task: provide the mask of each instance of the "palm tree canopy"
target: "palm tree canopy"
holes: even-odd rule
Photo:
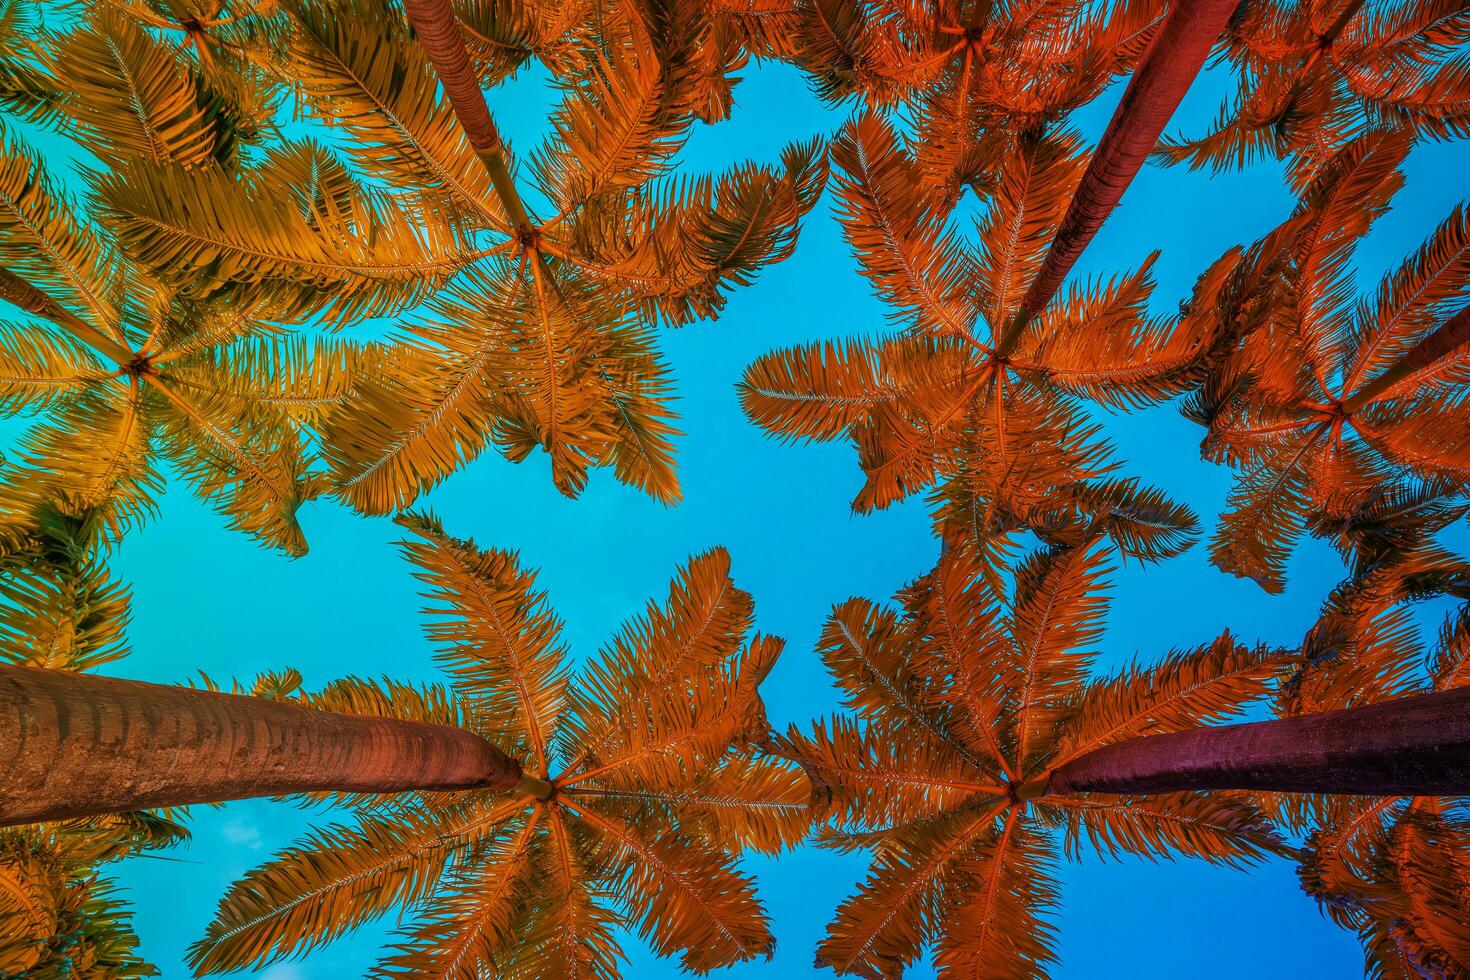
[[[751,881],[735,864],[745,850],[773,853],[799,841],[808,827],[810,784],[798,766],[759,750],[769,739],[758,687],[780,652],[781,641],[752,633],[752,598],[730,581],[728,556],[720,549],[692,558],[671,584],[667,599],[629,621],[595,659],[573,674],[556,617],[515,555],[453,538],[429,515],[407,515],[398,520],[415,535],[403,545],[431,599],[429,632],[454,682],[423,690],[351,679],[302,698],[315,707],[459,725],[490,738],[551,786],[543,796],[483,791],[356,799],[359,822],[323,828],[233,886],[190,959],[200,974],[255,965],[325,942],[396,907],[415,916],[373,975],[474,978],[493,968],[499,977],[611,977],[619,975],[618,926],[632,927],[662,955],[678,955],[696,973],[770,953],[772,938]]]
[[[1093,793],[1019,800],[1016,786],[1094,748],[1143,735],[1185,730],[1225,718],[1261,696],[1278,666],[1276,652],[1239,644],[1228,634],[1194,649],[1173,652],[1154,666],[1135,665],[1110,678],[1089,679],[1088,670],[1106,606],[1103,561],[1096,547],[1039,550],[1018,564],[1010,594],[999,595],[974,561],[953,554],[902,593],[896,611],[856,598],[836,606],[819,647],[857,718],[833,718],[806,734],[793,729],[782,746],[833,794],[834,828],[818,838],[837,849],[871,848],[872,873],[839,909],[818,957],[840,973],[894,978],[931,943],[940,975],[1045,976],[1053,951],[1056,862],[1088,848],[1105,855],[1189,856],[1236,865],[1284,848],[1259,811],[1240,793],[1176,793],[1132,797]]]
[[[301,503],[328,493],[370,514],[395,511],[493,444],[513,461],[545,448],[559,489],[575,495],[595,465],[667,502],[678,498],[668,377],[653,328],[717,316],[727,293],[788,254],[826,176],[821,142],[792,144],[773,165],[742,164],[701,180],[674,179],[668,169],[695,120],[715,114],[734,80],[708,66],[717,18],[686,6],[668,23],[655,11],[620,7],[603,18],[504,18],[488,3],[465,19],[477,72],[500,82],[532,55],[544,58],[563,94],[544,144],[512,167],[529,196],[493,186],[400,12],[375,2],[290,0],[225,17],[217,7],[161,14],[133,4],[90,10],[31,40],[4,64],[29,74],[0,109],[52,123],[98,162],[80,181],[57,182],[15,127],[5,125],[0,151],[0,265],[7,273],[2,294],[40,320],[0,324],[0,408],[39,413],[5,489],[8,516],[57,505],[76,516],[99,510],[115,538],[153,510],[165,462],[222,510],[232,524],[294,554],[306,548],[295,514]],[[321,333],[380,316],[398,321],[387,342],[364,344]],[[7,13],[0,34],[21,45],[23,26]],[[21,96],[35,88],[47,97],[36,109]]]
[[[958,237],[924,197],[913,159],[889,121],[866,113],[840,131],[832,147],[841,220],[860,267],[885,302],[898,332],[886,338],[823,343],[766,354],[748,368],[739,390],[747,416],[781,438],[852,441],[867,479],[853,504],[858,512],[884,507],[919,490],[932,488],[937,524],[946,540],[993,554],[1018,527],[1049,532],[1100,520],[1126,553],[1152,560],[1179,552],[1192,540],[1194,515],[1156,490],[1107,476],[1115,467],[1099,427],[1083,411],[1084,400],[1120,409],[1160,402],[1190,389],[1202,356],[1219,341],[1213,320],[1200,316],[1171,321],[1152,318],[1144,310],[1153,288],[1148,266],[1109,280],[1071,287],[1030,324],[1012,355],[999,358],[993,345],[1013,318],[1057,228],[1086,161],[1079,136],[1067,131],[1021,140],[997,161],[1000,177],[971,242]]]
[[[1307,188],[1295,213],[1258,248],[1222,261],[1231,271],[1196,289],[1215,297],[1206,314],[1243,323],[1242,340],[1217,360],[1201,388],[1186,400],[1186,414],[1209,428],[1202,448],[1208,458],[1238,467],[1241,475],[1211,549],[1212,560],[1226,570],[1252,578],[1273,593],[1283,587],[1282,569],[1295,539],[1310,521],[1324,529],[1392,495],[1423,493],[1441,499],[1462,491],[1470,463],[1470,435],[1462,403],[1470,348],[1460,345],[1360,404],[1354,396],[1470,301],[1470,226],[1465,209],[1457,206],[1415,253],[1385,277],[1372,297],[1356,297],[1348,265],[1354,248],[1403,182],[1398,167],[1409,147],[1404,134],[1370,134],[1341,149]]]
[[[1224,54],[1239,74],[1239,90],[1203,136],[1166,140],[1156,155],[1165,162],[1186,162],[1193,168],[1241,167],[1260,157],[1289,159],[1291,177],[1298,187],[1310,179],[1338,147],[1364,133],[1405,130],[1417,137],[1444,139],[1470,135],[1470,7],[1461,0],[1435,0],[1413,3],[1366,3],[1362,0],[1254,0],[1242,6],[1229,28]]]

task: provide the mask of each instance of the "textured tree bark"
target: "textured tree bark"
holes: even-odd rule
[[[1422,339],[1395,363],[1360,388],[1344,401],[1343,410],[1350,414],[1394,388],[1403,381],[1470,342],[1470,304]]]
[[[434,66],[457,117],[471,144],[486,167],[498,196],[514,228],[530,227],[532,222],[510,176],[506,160],[505,147],[492,118],[448,0],[405,0],[405,11],[419,43]]]
[[[0,826],[118,811],[311,791],[378,792],[516,787],[523,776],[518,762],[475,734],[453,727],[316,710],[297,704],[55,670],[0,665]]]
[[[1045,308],[1086,246],[1118,203],[1129,184],[1157,142],[1162,132],[1214,45],[1240,0],[1177,0],[1138,65],[1076,191],[1044,261],[1010,325],[997,343],[996,356],[1005,357],[1012,351],[1026,325]]]
[[[1033,791],[1028,796],[1094,792],[1126,794],[1203,790],[1253,790],[1361,795],[1440,796],[1470,794],[1470,687],[1350,709],[1269,721],[1208,728],[1133,739],[1100,748],[1054,770],[1041,793]]]

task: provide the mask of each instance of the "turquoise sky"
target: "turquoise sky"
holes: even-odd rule
[[[921,499],[869,517],[853,516],[848,505],[861,480],[852,449],[839,445],[778,445],[743,419],[733,388],[746,364],[771,347],[883,330],[884,311],[860,276],[831,214],[829,195],[807,220],[796,255],[732,297],[722,319],[663,334],[663,347],[677,377],[684,436],[678,447],[685,502],[668,510],[596,471],[583,498],[571,502],[554,491],[543,456],[516,467],[489,455],[448,480],[426,499],[454,534],[521,551],[567,624],[566,638],[579,656],[588,656],[692,554],[720,543],[732,552],[736,581],[756,597],[758,629],[787,638],[787,654],[764,687],[773,723],[803,722],[836,708],[836,698],[812,646],[831,605],[855,594],[882,600],[931,566],[937,554]],[[201,669],[220,679],[295,665],[313,687],[346,673],[438,680],[420,625],[419,599],[389,520],[360,518],[330,501],[310,505],[302,514],[312,553],[294,561],[256,547],[174,483],[156,521],[127,539],[115,568],[135,588],[134,654],[109,672],[159,682],[184,682]],[[1297,887],[1293,866],[1277,860],[1245,873],[1190,863],[1090,860],[1063,866],[1058,978],[1291,976],[1337,978],[1362,972],[1356,939],[1330,925]],[[1104,669],[1211,639],[1227,626],[1244,638],[1292,645],[1343,568],[1327,547],[1311,542],[1297,552],[1286,593],[1275,598],[1208,566],[1203,545],[1163,565],[1120,570],[1099,664]],[[1080,262],[1077,276],[1128,270],[1159,247],[1154,312],[1172,311],[1203,268],[1229,246],[1258,238],[1293,206],[1276,165],[1220,176],[1148,167]],[[267,801],[245,801],[193,814],[193,844],[163,860],[133,859],[119,873],[135,905],[142,952],[170,978],[187,976],[181,953],[202,932],[225,885],[330,815]],[[780,859],[751,861],[779,941],[774,960],[724,971],[718,976],[831,977],[811,966],[815,946],[832,911],[862,874],[865,862],[807,848]],[[844,114],[823,108],[792,69],[748,70],[731,122],[699,129],[680,160],[692,172],[715,170],[739,158],[773,161],[783,143],[836,129]],[[1199,430],[1168,407],[1104,420],[1127,469],[1193,506],[1211,528],[1229,487],[1229,473],[1198,460]],[[1407,187],[1358,253],[1359,285],[1369,289],[1464,196],[1470,153],[1463,143],[1420,147],[1409,160]],[[278,979],[360,977],[394,923],[391,918],[260,975]],[[552,94],[534,73],[492,94],[492,107],[515,143],[528,148]],[[1199,80],[1170,128],[1197,131],[1215,113],[1229,79],[1217,70]],[[677,965],[654,960],[636,938],[628,937],[629,978],[676,977]],[[1122,88],[1117,85],[1074,121],[1095,140]]]

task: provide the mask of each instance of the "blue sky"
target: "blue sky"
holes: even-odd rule
[[[743,419],[733,387],[747,363],[774,346],[882,331],[885,312],[859,274],[831,214],[828,195],[808,219],[796,255],[732,297],[721,320],[663,334],[663,348],[678,380],[684,503],[667,509],[597,472],[581,500],[569,501],[555,491],[541,455],[517,467],[489,455],[454,476],[425,499],[453,533],[522,552],[566,623],[566,638],[579,656],[588,656],[692,554],[721,543],[732,552],[735,580],[755,596],[759,629],[788,639],[787,653],[764,687],[773,723],[803,722],[836,708],[836,698],[812,646],[831,605],[855,594],[882,600],[931,566],[937,554],[922,499],[860,518],[848,506],[861,481],[853,450],[844,445],[780,445]],[[162,516],[123,543],[114,566],[135,588],[134,654],[109,672],[159,682],[184,682],[201,668],[218,679],[295,665],[313,687],[346,673],[435,681],[430,647],[421,635],[418,590],[395,547],[396,529],[388,520],[362,518],[329,501],[309,505],[301,514],[312,552],[295,561],[256,547],[174,483],[163,501]],[[1277,860],[1244,873],[1192,863],[1088,860],[1063,866],[1058,978],[1190,975],[1195,978],[1352,976],[1362,969],[1356,939],[1330,925],[1297,887],[1293,867]],[[1292,562],[1287,593],[1274,598],[1209,566],[1202,546],[1161,565],[1117,573],[1099,668],[1209,640],[1227,625],[1243,637],[1290,645],[1298,640],[1343,569],[1327,547],[1308,542]],[[1197,274],[1230,245],[1252,241],[1286,215],[1293,204],[1275,165],[1220,176],[1148,167],[1081,260],[1076,276],[1125,271],[1159,247],[1153,310],[1165,314],[1187,295]],[[243,801],[193,814],[193,843],[164,860],[133,859],[121,868],[145,954],[170,978],[187,976],[181,953],[202,932],[225,885],[328,816],[269,801]],[[811,966],[815,946],[834,907],[863,874],[864,861],[803,848],[777,861],[751,861],[779,941],[774,961],[727,970],[722,976],[802,977],[830,975]],[[745,158],[774,161],[783,143],[836,129],[844,115],[821,107],[794,70],[772,67],[747,70],[731,122],[697,130],[680,163],[695,173]],[[1194,506],[1209,529],[1221,509],[1231,475],[1198,459],[1199,430],[1168,407],[1105,420],[1126,469]],[[1407,188],[1358,253],[1359,283],[1365,290],[1420,242],[1462,196],[1470,153],[1463,144],[1420,147],[1409,160]],[[389,919],[260,975],[276,979],[360,977],[394,922]],[[532,73],[492,95],[492,110],[525,153],[552,94]],[[1170,129],[1198,130],[1214,114],[1229,79],[1216,70],[1197,82]],[[629,936],[630,978],[679,976]],[[1122,87],[1116,86],[1074,120],[1093,139],[1100,133]]]

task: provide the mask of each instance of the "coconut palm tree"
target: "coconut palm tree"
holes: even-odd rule
[[[1233,863],[1250,861],[1284,847],[1255,808],[1234,794],[1179,793],[1114,797],[1088,793],[1022,800],[1016,789],[1049,768],[1096,746],[1155,732],[1182,730],[1226,716],[1260,695],[1276,667],[1272,651],[1239,645],[1229,635],[1195,650],[1173,654],[1161,665],[1090,683],[1084,677],[1105,608],[1097,549],[1038,551],[1017,568],[1014,594],[1004,601],[974,560],[954,554],[901,594],[898,612],[855,598],[835,607],[819,648],[858,719],[834,718],[804,735],[792,729],[786,748],[834,793],[835,827],[818,838],[837,849],[874,848],[872,874],[840,909],[817,956],[840,973],[894,977],[931,942],[941,974],[1045,975],[1053,929],[1042,917],[1055,901],[1059,835],[1069,856],[1089,842],[1105,854],[1187,855]]]
[[[200,973],[240,968],[303,951],[397,907],[414,913],[378,975],[477,977],[492,968],[497,975],[536,977],[616,976],[620,954],[615,927],[633,926],[662,954],[680,953],[685,967],[701,971],[770,953],[772,939],[750,881],[734,864],[744,849],[773,853],[800,840],[808,825],[810,785],[798,767],[756,750],[768,734],[757,688],[782,646],[770,637],[751,636],[752,598],[732,584],[723,550],[693,558],[671,585],[667,600],[629,622],[597,658],[571,679],[558,621],[515,556],[451,538],[429,517],[400,518],[415,535],[404,547],[431,591],[433,622],[428,629],[454,679],[453,694],[348,682],[306,699],[310,707],[420,718],[486,735],[512,757],[524,778],[507,786],[386,796],[357,783],[358,823],[326,827],[246,877],[225,895],[216,918],[190,955]]]
[[[757,688],[780,652],[780,640],[749,634],[753,603],[728,577],[729,557],[719,550],[694,558],[671,585],[668,600],[630,622],[571,685],[558,621],[513,555],[452,538],[429,516],[399,518],[417,536],[405,546],[436,601],[430,633],[456,679],[451,689],[349,679],[305,695],[297,672],[262,677],[249,692],[170,687],[33,667],[0,667],[0,741],[10,748],[0,780],[0,823],[79,819],[98,814],[264,795],[302,794],[351,802],[363,816],[357,827],[329,827],[246,878],[229,893],[192,959],[201,972],[259,963],[323,941],[400,904],[423,912],[382,968],[387,974],[477,976],[488,964],[534,976],[615,975],[619,953],[612,928],[635,925],[662,954],[682,951],[686,967],[703,970],[769,952],[772,941],[750,881],[733,863],[745,849],[773,853],[802,839],[809,822],[810,784],[797,766],[759,751],[769,734]]]
[[[1287,659],[1284,652],[1241,645],[1230,636],[1100,680],[1085,676],[1105,611],[1099,550],[1093,546],[1035,552],[1016,568],[1014,590],[1002,599],[973,558],[950,554],[927,576],[902,592],[898,612],[855,598],[836,607],[819,646],[858,719],[835,718],[806,733],[792,729],[782,747],[833,795],[835,826],[819,838],[837,849],[872,848],[871,875],[838,911],[818,960],[842,973],[893,977],[932,943],[941,975],[1046,975],[1054,928],[1044,918],[1057,899],[1052,871],[1061,852],[1075,858],[1085,845],[1105,855],[1192,856],[1233,865],[1291,851],[1242,790],[1388,793],[1408,783],[1437,793],[1470,789],[1470,726],[1463,721],[1467,699],[1453,692],[1387,706],[1269,722],[1207,727],[1262,696]],[[1436,744],[1443,755],[1425,763]]]
[[[572,683],[557,618],[513,555],[452,538],[429,516],[403,516],[414,537],[405,546],[434,602],[430,632],[455,680],[448,690],[346,679],[317,693],[299,693],[300,673],[263,677],[249,693],[161,686],[35,667],[0,667],[0,742],[9,747],[0,778],[0,822],[9,823],[284,793],[350,801],[361,815],[356,826],[328,826],[232,888],[192,957],[199,971],[228,970],[299,952],[396,907],[416,909],[417,918],[381,969],[391,976],[479,976],[488,968],[528,977],[617,976],[616,925],[635,926],[662,955],[681,951],[686,967],[700,971],[770,952],[772,941],[749,879],[734,866],[741,851],[779,852],[806,834],[811,788],[799,767],[759,750],[769,735],[757,687],[781,652],[781,641],[750,633],[753,603],[729,578],[729,555],[715,550],[693,559],[670,585],[669,598],[628,623]]]
[[[1084,398],[1119,408],[1164,400],[1189,389],[1197,380],[1196,364],[1219,339],[1213,319],[1187,316],[1175,323],[1149,319],[1144,310],[1152,288],[1147,264],[1128,275],[1074,290],[1050,303],[1041,317],[1028,324],[1013,354],[1000,358],[996,349],[1044,257],[1086,163],[1077,135],[1062,131],[1017,145],[998,167],[1003,176],[981,222],[974,247],[949,230],[922,191],[914,162],[883,118],[867,113],[843,128],[832,145],[842,223],[863,271],[888,305],[901,332],[884,339],[821,343],[767,354],[747,369],[740,387],[742,406],[753,421],[782,438],[852,441],[867,479],[853,504],[860,512],[882,507],[932,486],[938,526],[948,542],[993,553],[1016,528],[1047,529],[1102,519],[1128,553],[1154,559],[1187,547],[1195,523],[1189,511],[1133,481],[1102,479],[1115,465],[1082,408]]]
[[[1202,448],[1206,458],[1240,468],[1241,474],[1210,551],[1213,562],[1276,593],[1283,587],[1282,568],[1296,538],[1309,522],[1325,529],[1387,494],[1410,492],[1417,483],[1442,484],[1430,497],[1463,493],[1470,443],[1462,403],[1470,326],[1470,228],[1464,207],[1457,207],[1414,254],[1385,278],[1373,298],[1355,302],[1346,267],[1355,245],[1401,183],[1396,168],[1407,151],[1407,138],[1401,133],[1368,134],[1340,151],[1306,190],[1297,212],[1273,235],[1282,264],[1279,275],[1257,278],[1239,344],[1216,361],[1202,388],[1186,402],[1186,414],[1209,428]],[[1208,315],[1241,318],[1217,301]]]
[[[1464,925],[1470,918],[1470,864],[1466,860],[1470,834],[1470,796],[1440,798],[1398,793],[1374,797],[1313,796],[1275,800],[1279,820],[1307,838],[1301,865],[1302,886],[1335,922],[1360,934],[1370,973],[1382,977],[1459,976],[1470,971],[1470,941]],[[1395,704],[1427,694],[1460,690],[1470,684],[1470,606],[1449,613],[1428,656],[1406,602],[1425,595],[1410,566],[1385,566],[1334,594],[1303,646],[1299,664],[1276,703],[1283,716],[1373,704]]]
[[[127,906],[116,898],[113,884],[95,869],[127,855],[147,854],[187,839],[186,831],[166,819],[146,813],[126,813],[90,820],[12,828],[0,831],[0,975],[48,980],[84,977],[100,980],[125,980],[159,975],[158,970],[135,955],[137,939],[129,927]]]
[[[716,315],[728,290],[751,280],[760,266],[791,254],[799,221],[820,192],[825,169],[818,142],[788,147],[779,167],[741,165],[715,179],[675,181],[666,172],[711,90],[730,83],[694,70],[711,26],[693,4],[672,11],[584,10],[533,29],[525,43],[559,52],[548,60],[564,98],[552,113],[547,141],[518,168],[490,118],[478,84],[509,73],[523,53],[473,62],[451,15],[452,32],[480,114],[466,122],[464,79],[446,78],[443,96],[428,56],[399,11],[375,0],[287,0],[258,15],[275,21],[284,40],[246,53],[275,74],[336,139],[352,169],[395,189],[394,202],[433,227],[449,228],[457,278],[397,332],[372,385],[326,428],[336,491],[353,506],[370,514],[393,511],[493,444],[514,461],[542,446],[551,456],[554,483],[569,495],[580,491],[592,466],[611,465],[618,477],[668,501],[676,498],[667,371],[657,353],[651,327]],[[220,253],[192,246],[201,218],[168,205],[214,195],[194,174],[124,178],[119,201],[127,248],[156,259],[155,274],[188,277],[210,269]],[[208,236],[230,254],[257,251],[247,222],[231,220],[231,208],[221,201]],[[471,17],[468,31],[476,51],[491,41]]]
[[[110,540],[152,512],[160,488],[159,465],[166,461],[237,527],[294,554],[306,546],[295,516],[298,506],[325,488],[312,470],[313,440],[308,426],[348,397],[360,357],[353,347],[336,339],[272,338],[274,321],[307,315],[347,318],[408,303],[416,284],[389,270],[410,246],[427,249],[411,220],[356,184],[326,150],[304,142],[280,147],[246,175],[225,167],[241,137],[215,116],[189,110],[167,125],[159,108],[141,122],[124,100],[86,99],[89,116],[121,170],[166,174],[192,173],[238,204],[267,187],[287,206],[260,210],[249,220],[253,234],[274,244],[276,258],[258,255],[250,272],[217,253],[211,268],[219,277],[151,277],[142,258],[119,249],[112,218],[93,219],[84,209],[108,207],[93,200],[79,206],[50,176],[34,146],[8,135],[0,149],[0,296],[32,317],[0,325],[0,401],[5,411],[42,414],[19,442],[16,465],[6,472],[3,536],[15,539],[50,510],[98,521]],[[120,60],[96,62],[120,78],[147,77],[168,89],[166,104],[206,98],[196,78],[177,66],[176,57],[124,20],[99,11],[96,26]],[[315,265],[316,276],[290,278],[304,266]],[[133,194],[107,184],[102,197]],[[93,34],[80,33],[60,43],[78,45]],[[147,259],[168,266],[166,255]]]
[[[855,0],[820,0],[786,7],[765,17],[780,24],[775,56],[794,62],[808,74],[819,95],[834,104],[858,96],[871,109],[892,109],[911,122],[916,171],[935,197],[938,210],[948,210],[965,186],[972,185],[983,194],[994,180],[995,151],[1024,133],[1040,133],[1071,110],[1094,99],[1112,78],[1131,69],[1165,15],[1165,5],[1149,0],[1097,7],[1078,3],[1014,4],[953,0],[932,4],[897,4]]]
[[[0,166],[0,294],[44,322],[9,325],[0,338],[6,409],[47,409],[53,417],[27,435],[6,515],[27,515],[52,505],[78,515],[98,509],[113,537],[151,509],[161,454],[240,527],[295,554],[305,545],[294,515],[300,503],[329,490],[375,514],[395,509],[493,442],[514,460],[547,446],[558,486],[575,493],[591,465],[603,465],[666,500],[676,496],[666,375],[649,326],[715,315],[728,291],[792,250],[798,221],[819,194],[825,169],[817,142],[790,147],[780,168],[741,166],[716,179],[679,182],[662,175],[713,85],[690,67],[715,26],[577,11],[524,27],[519,47],[503,48],[511,24],[489,4],[469,12],[479,77],[503,78],[534,51],[560,67],[566,96],[529,168],[553,215],[537,224],[504,164],[485,169],[400,14],[384,4],[304,2],[225,10],[217,5],[99,6],[43,39],[33,68],[79,152],[98,158],[81,200],[48,176],[34,148],[7,131]],[[336,327],[418,309],[391,343],[358,350],[335,339],[279,336],[282,327]],[[288,97],[324,123],[282,130]],[[315,465],[318,429],[325,431],[330,478]]]
[[[1230,21],[1225,51],[1240,80],[1239,89],[1205,136],[1167,140],[1157,154],[1166,163],[1187,162],[1191,168],[1241,166],[1261,157],[1289,160],[1293,180],[1300,188],[1340,145],[1368,131],[1405,128],[1418,137],[1447,139],[1470,133],[1470,10],[1462,0],[1445,0],[1400,4],[1366,4],[1361,0],[1249,0]]]

